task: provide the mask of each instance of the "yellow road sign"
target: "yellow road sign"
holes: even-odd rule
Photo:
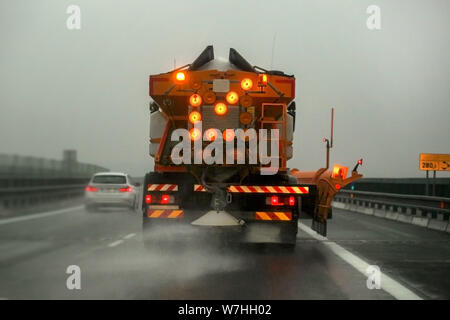
[[[419,167],[420,170],[427,171],[450,171],[450,154],[420,154]]]

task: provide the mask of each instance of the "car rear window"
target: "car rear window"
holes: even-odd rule
[[[99,176],[94,176],[92,183],[107,184],[124,184],[126,183],[126,179],[125,176],[115,175],[97,175]]]

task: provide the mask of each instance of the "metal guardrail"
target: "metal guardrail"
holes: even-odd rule
[[[96,172],[109,171],[106,168],[91,164],[78,162],[75,160],[59,160],[28,156],[14,155],[0,153],[0,177],[6,178],[9,177],[27,177],[40,178],[63,177],[68,177],[72,178],[81,177],[89,177]]]
[[[404,213],[408,215],[424,217],[446,221],[449,220],[450,214],[450,198],[415,195],[396,194],[361,191],[341,190],[335,197],[334,201],[360,206],[361,207],[388,210],[393,212]]]
[[[390,193],[410,195],[439,196],[437,197],[450,197],[450,178],[442,178],[429,179],[429,181],[425,178],[367,178],[365,177],[360,180],[356,181],[351,185],[346,186],[344,190],[351,190],[351,186],[355,186],[354,190],[381,193]],[[427,188],[427,183],[428,185],[428,191]]]
[[[38,186],[19,187],[9,188],[0,188],[0,208],[9,209],[14,209],[20,207],[24,207],[28,205],[34,205],[39,203],[63,200],[81,196],[83,195],[87,183],[82,184],[73,184]]]
[[[30,156],[13,155],[0,153],[0,209],[12,209],[44,202],[58,201],[80,196],[84,194],[84,188],[93,174],[109,170],[100,166],[91,164],[78,162],[76,156],[76,150],[64,150],[62,160],[49,159]]]

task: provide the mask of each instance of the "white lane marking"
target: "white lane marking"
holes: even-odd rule
[[[135,233],[130,233],[132,234],[128,234],[122,238],[126,240],[119,240],[116,241],[109,244],[108,243],[108,247],[115,247],[123,243],[127,240],[130,239],[136,235]]]
[[[114,247],[119,245],[123,243],[125,241],[121,240],[116,240],[118,241],[113,242],[108,245],[108,247]]]
[[[63,209],[52,211],[41,213],[26,215],[14,218],[0,219],[0,225],[2,225],[19,222],[29,220],[47,217],[66,213],[78,210],[82,210],[83,206],[77,206],[75,207],[71,207]]]
[[[318,234],[303,223],[299,222],[298,225],[300,229],[308,234],[314,238],[322,242],[327,246],[338,256],[352,266],[361,273],[365,276],[367,276],[366,271],[369,264],[360,258],[345,249],[336,243]],[[422,298],[417,295],[413,292],[404,286],[385,274],[381,272],[381,288],[395,298],[399,300],[422,300]]]

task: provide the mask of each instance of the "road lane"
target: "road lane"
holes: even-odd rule
[[[368,271],[376,269],[379,273],[379,287],[397,299],[402,300],[422,300],[422,298],[398,282],[396,281],[380,270],[378,266],[374,266],[369,264],[361,258],[350,252],[341,246],[325,237],[318,234],[301,222],[299,222],[299,228],[316,239],[323,242],[326,246],[338,256],[364,275],[368,276]]]
[[[245,246],[226,248],[189,242],[183,250],[149,251],[143,249],[140,214],[120,209],[91,213],[81,210],[73,213],[26,221],[0,226],[0,297],[15,299],[29,298],[34,299],[100,299],[104,298],[119,299],[394,299],[382,290],[367,290],[366,277],[336,255],[320,241],[301,231],[298,236],[297,247],[293,253],[278,250],[272,247],[262,248]],[[397,270],[387,267],[383,260],[372,259],[371,251],[358,250],[358,243],[379,242],[389,225],[370,226],[375,223],[337,210],[329,227],[330,238],[370,263],[377,262],[390,276],[399,276],[406,288],[410,285],[408,277],[404,278],[404,270]],[[82,290],[68,290],[66,286],[66,268],[70,265],[77,265],[81,268]],[[410,230],[398,228],[404,234],[393,232],[389,237],[399,245],[413,239]],[[445,297],[446,291],[430,295],[434,291],[425,280],[419,290],[427,298]],[[417,283],[412,283],[414,290],[418,289]],[[389,261],[389,257],[381,256]]]
[[[377,265],[385,272],[418,294],[428,299],[450,299],[450,279],[448,275],[450,268],[450,234],[413,225],[333,208],[333,219],[329,222],[328,238],[343,247],[361,257],[371,264]]]
[[[0,219],[0,225],[15,223],[28,220],[39,219],[61,214],[72,213],[75,211],[81,210],[84,207],[80,206],[74,206],[76,207],[71,207],[47,212],[32,214],[17,217],[11,218]]]

